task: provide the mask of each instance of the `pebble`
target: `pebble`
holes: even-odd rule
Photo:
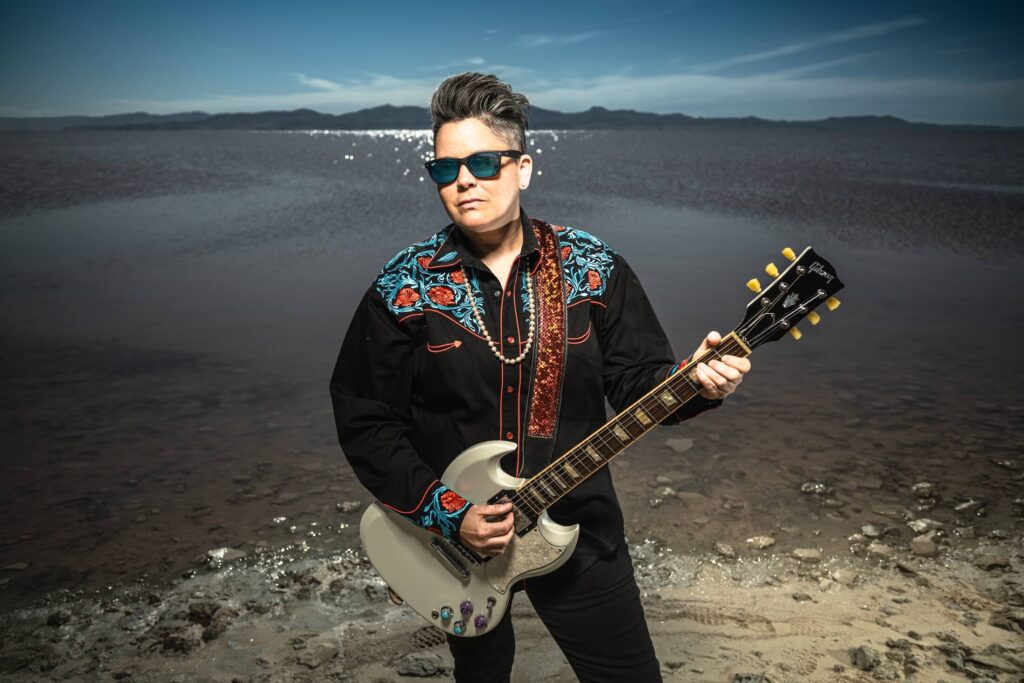
[[[29,564],[26,562],[17,562],[5,566],[4,570],[16,571],[20,571],[28,568]]]
[[[444,663],[440,655],[434,653],[414,652],[406,655],[399,659],[396,664],[396,671],[400,676],[423,677],[432,677],[445,673]]]
[[[297,661],[301,664],[309,668],[316,668],[329,661],[339,654],[339,648],[334,643],[323,641],[314,643],[308,643],[306,648],[300,651],[297,657]]]
[[[878,558],[887,559],[893,557],[893,552],[892,548],[884,544],[876,542],[873,542],[867,546],[867,551],[868,555]]]
[[[974,552],[974,564],[984,569],[990,569],[1009,566],[1009,553],[1006,548],[999,546],[979,546]]]
[[[850,651],[851,663],[860,670],[869,671],[875,667],[880,661],[880,655],[878,651],[866,646],[860,646]]]
[[[694,444],[694,439],[690,438],[669,438],[664,442],[667,447],[677,453],[684,453],[692,449]]]
[[[910,542],[910,549],[915,555],[923,557],[935,557],[938,553],[938,546],[934,539],[934,532],[930,532],[913,538]]]
[[[821,551],[816,549],[799,548],[792,551],[792,556],[804,563],[819,563],[822,559],[822,555]]]
[[[759,549],[763,549],[774,545],[775,539],[769,536],[757,536],[750,538],[748,538],[746,542]]]
[[[800,486],[801,493],[816,495],[825,495],[831,492],[832,490],[824,484],[817,482],[806,482]]]
[[[791,596],[794,600],[800,602],[807,601],[811,601],[812,597],[806,593],[800,592],[794,592]]]
[[[723,558],[731,560],[736,558],[736,554],[731,545],[724,543],[715,543],[715,549],[716,553]]]
[[[834,570],[830,574],[831,578],[838,583],[845,586],[850,586],[855,584],[859,577],[859,573],[857,571],[847,568],[839,568]]]
[[[207,551],[207,563],[212,568],[218,568],[224,564],[245,557],[246,553],[243,551],[228,547],[222,547]]]
[[[880,537],[881,533],[879,529],[876,526],[868,524],[861,527],[861,533],[864,537],[869,538],[876,538]]]
[[[920,534],[935,530],[940,529],[944,526],[944,524],[935,520],[926,518],[921,518],[919,519],[908,521],[908,526],[916,533]]]
[[[337,504],[336,507],[341,513],[345,514],[349,514],[358,510],[362,507],[361,503],[357,501],[345,501]]]
[[[657,475],[655,478],[656,484],[669,485],[673,483],[673,479],[665,475]]]
[[[935,485],[928,482],[919,482],[921,483],[914,484],[911,489],[912,493],[918,498],[931,498],[935,497]]]

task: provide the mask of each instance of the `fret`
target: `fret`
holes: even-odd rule
[[[644,402],[644,406],[646,413],[653,418],[654,423],[659,423],[669,416],[672,411],[664,406],[656,397],[652,397]]]
[[[547,496],[553,500],[557,498],[557,496],[554,492],[543,479],[537,479],[537,485]]]
[[[589,443],[584,449],[587,454],[595,463],[600,464],[604,463],[604,458],[600,455],[594,446]]]
[[[548,470],[547,474],[552,481],[560,487],[566,489],[570,486],[562,479],[559,473],[555,467],[550,470]]]
[[[541,506],[545,506],[547,502],[541,494],[532,486],[525,487],[525,488]]]
[[[635,440],[643,436],[647,430],[640,424],[634,420],[628,420],[623,423],[623,427],[629,435],[632,440]]]
[[[580,476],[577,470],[570,464],[567,462],[563,464],[563,469],[568,472],[571,477],[576,480],[580,479]]]

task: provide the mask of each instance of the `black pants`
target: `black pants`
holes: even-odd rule
[[[611,682],[647,683],[661,680],[660,667],[651,641],[626,545],[622,544],[609,556],[598,560],[578,576],[566,577],[558,570],[548,575],[525,580],[525,589],[538,615],[558,644],[579,679],[584,683]],[[471,638],[448,637],[448,644],[455,661],[454,677],[457,682],[504,683],[510,680],[515,650],[515,639],[510,606],[498,625],[487,634]]]

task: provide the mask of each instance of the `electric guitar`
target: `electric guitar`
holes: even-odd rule
[[[824,303],[832,311],[840,305],[833,295],[843,287],[831,264],[808,247],[797,257],[789,247],[781,253],[792,262],[781,272],[771,263],[764,269],[774,280],[762,290],[756,278],[746,284],[755,294],[741,323],[714,348],[696,358],[530,479],[513,477],[500,468],[499,460],[517,447],[506,441],[485,441],[463,451],[446,469],[440,481],[472,504],[488,504],[512,501],[515,532],[503,554],[484,558],[461,544],[420,528],[400,515],[374,502],[361,517],[360,534],[368,558],[389,586],[393,601],[404,602],[433,625],[452,635],[470,637],[484,634],[501,619],[507,608],[514,582],[551,572],[566,562],[575,548],[580,525],[564,526],[552,521],[546,511],[554,503],[699,393],[702,386],[694,374],[696,365],[728,354],[745,358],[757,346],[780,338],[787,332],[797,339],[801,338],[796,323],[805,318],[816,325],[821,317],[812,310]]]

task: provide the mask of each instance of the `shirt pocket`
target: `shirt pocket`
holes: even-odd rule
[[[566,340],[568,344],[576,345],[585,343],[590,338],[592,331],[592,322],[587,318],[585,330],[580,334],[573,336],[569,336]]]
[[[464,343],[460,340],[455,340],[446,343],[436,344],[426,343],[426,350],[431,353],[444,353],[458,349]]]

